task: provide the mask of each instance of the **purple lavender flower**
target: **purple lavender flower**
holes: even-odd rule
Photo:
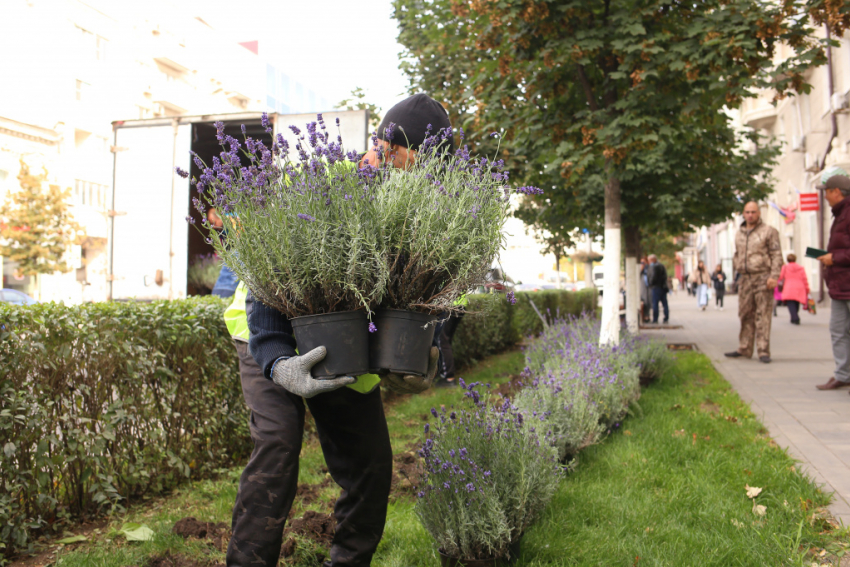
[[[267,133],[271,133],[273,131],[272,130],[267,112],[263,112],[261,118],[261,123],[264,129]]]
[[[175,172],[182,178],[188,178],[189,174],[189,173],[182,169],[178,166],[179,167],[175,167]]]
[[[312,222],[315,222],[315,218],[307,214],[303,213],[298,213],[297,216],[298,218]]]
[[[377,331],[377,328],[373,322],[370,322],[368,328],[370,333],[373,333]],[[427,428],[428,426],[426,423],[426,431],[427,433]]]
[[[525,186],[517,188],[516,192],[521,194],[530,195],[538,195],[543,194],[543,190],[539,188],[531,186]]]
[[[512,305],[516,304],[516,299],[515,295],[513,291],[511,291],[506,294],[506,298],[508,302]]]

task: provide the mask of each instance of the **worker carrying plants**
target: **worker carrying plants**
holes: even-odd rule
[[[382,379],[374,375],[318,380],[311,378],[310,368],[325,357],[324,347],[297,354],[291,322],[277,310],[252,299],[242,283],[225,315],[238,352],[243,393],[251,413],[250,428],[255,450],[242,474],[232,520],[232,536],[227,552],[227,566],[278,565],[285,521],[295,498],[305,417],[305,404],[312,414],[330,475],[343,490],[333,510],[337,523],[326,567],[367,567],[383,535],[392,475],[392,449],[378,385]],[[425,140],[427,131],[436,132],[451,127],[446,110],[425,94],[417,94],[390,108],[379,128],[377,146],[363,156],[360,166],[390,159],[395,167],[405,167],[414,162],[417,149]],[[427,376],[407,376],[391,373],[382,377],[388,387],[399,393],[419,393],[430,387],[437,369],[438,349],[432,346]],[[385,131],[391,123],[395,125],[393,140],[387,142]]]

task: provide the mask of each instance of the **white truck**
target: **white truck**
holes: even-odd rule
[[[242,141],[241,126],[245,126],[248,136],[263,140],[270,148],[272,135],[266,133],[261,123],[261,112],[173,117],[113,122],[114,140],[112,148],[114,159],[108,230],[108,300],[136,299],[143,300],[184,298],[188,293],[187,273],[190,258],[213,251],[202,233],[189,225],[186,218],[192,216],[200,225],[201,215],[191,204],[198,191],[188,181],[175,174],[176,165],[189,172],[191,177],[199,177],[200,172],[191,159],[190,151],[195,151],[209,166],[221,150],[216,137],[215,121],[224,121],[226,133]],[[336,118],[340,120],[339,132],[346,150],[366,151],[369,135],[367,110],[324,112],[323,117],[332,137],[336,138]],[[316,120],[316,114],[283,115],[271,113],[269,119],[273,127],[273,135],[282,134],[294,149],[295,136],[288,127],[294,125],[304,132],[306,124]]]

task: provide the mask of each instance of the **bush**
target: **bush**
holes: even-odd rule
[[[562,472],[556,463],[553,443],[540,419],[525,419],[508,400],[482,399],[474,384],[466,385],[460,380],[469,403],[457,409],[430,409],[436,421],[425,426],[426,439],[420,451],[425,463],[427,477],[418,498],[415,510],[423,525],[436,541],[440,550],[447,555],[468,560],[507,556],[512,543],[518,542],[529,526],[539,517],[554,493]]]
[[[148,303],[105,303],[70,306],[53,303],[22,307],[0,305],[0,479],[0,539],[7,553],[27,546],[32,533],[49,527],[65,518],[112,511],[128,499],[169,489],[188,477],[202,477],[250,453],[247,415],[238,378],[237,358],[222,318],[225,303],[210,297]]]
[[[575,292],[560,290],[548,290],[535,292],[519,292],[515,294],[516,303],[512,306],[502,294],[474,295],[469,296],[468,314],[463,318],[458,326],[452,345],[456,360],[462,361],[462,365],[468,365],[489,355],[503,351],[529,336],[535,336],[543,332],[543,323],[534,310],[531,304],[532,300],[547,321],[554,321],[557,317],[578,316],[583,313],[595,313],[598,296],[596,290],[586,290]]]

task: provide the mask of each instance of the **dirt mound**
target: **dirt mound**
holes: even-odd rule
[[[224,563],[214,563],[207,561],[201,561],[178,554],[165,553],[164,555],[158,555],[150,558],[144,565],[144,567],[224,567]]]
[[[299,484],[296,495],[296,500],[300,499],[302,506],[310,505],[319,499],[322,495],[323,489],[333,485],[334,481],[330,477],[326,477],[321,483],[315,484]]]
[[[420,459],[416,452],[412,451],[401,453],[393,456],[394,466],[391,489],[391,495],[396,498],[408,495],[413,495],[422,482],[424,475],[424,468]]]
[[[512,399],[515,394],[522,388],[521,376],[518,374],[510,374],[508,382],[502,383],[497,386],[492,390],[494,394],[496,394],[508,399]]]
[[[308,538],[325,545],[329,545],[334,535],[336,524],[335,518],[329,514],[324,514],[313,511],[307,511],[301,518],[297,518],[291,522],[285,533],[294,533]]]
[[[202,522],[193,517],[187,517],[178,521],[172,528],[172,533],[187,539],[191,537],[201,539],[207,540],[219,551],[225,550],[230,537],[230,528],[224,523]],[[168,567],[164,565],[158,567]]]

